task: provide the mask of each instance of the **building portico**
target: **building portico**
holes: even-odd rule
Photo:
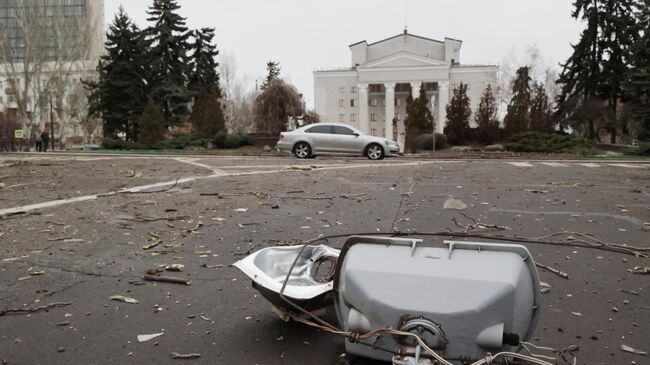
[[[443,41],[438,41],[405,33],[368,45],[366,41],[351,45],[352,67],[343,69],[314,71],[315,87],[315,111],[321,115],[323,121],[348,123],[358,128],[365,133],[397,140],[402,147],[405,134],[404,123],[406,116],[406,100],[410,94],[415,98],[419,97],[420,90],[424,88],[434,119],[436,132],[442,134],[446,117],[445,109],[450,97],[450,88],[461,82],[468,84],[473,105],[478,104],[481,93],[489,83],[496,87],[498,67],[494,66],[466,66],[459,64],[461,41],[447,38]]]

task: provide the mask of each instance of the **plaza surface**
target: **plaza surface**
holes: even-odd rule
[[[589,240],[650,248],[650,164],[642,162],[585,161],[461,160],[388,159],[377,163],[359,158],[329,158],[301,161],[288,157],[117,156],[53,155],[0,155],[0,306],[0,310],[29,309],[60,303],[66,305],[40,312],[0,315],[0,360],[4,364],[48,364],[177,363],[170,353],[202,355],[189,363],[251,364],[375,364],[344,355],[344,339],[278,319],[243,274],[229,265],[260,248],[338,234],[448,231],[535,238],[561,243]],[[630,273],[633,268],[650,266],[647,258],[593,249],[526,243],[538,262],[566,273],[569,280],[540,268],[541,280],[551,287],[542,297],[542,319],[531,342],[561,350],[571,345],[579,346],[578,364],[643,364],[648,357],[621,351],[622,345],[649,352],[650,304],[647,275]],[[193,281],[190,286],[143,281],[145,271],[172,264],[184,264],[184,271],[165,273]],[[448,198],[456,198],[468,206],[463,211],[442,208]],[[139,344],[136,336],[164,332],[163,336]],[[115,294],[138,300],[138,305],[109,299]],[[425,245],[442,245],[443,238],[425,238]],[[328,240],[327,244],[339,248],[344,240]],[[502,226],[501,232],[480,226]]]

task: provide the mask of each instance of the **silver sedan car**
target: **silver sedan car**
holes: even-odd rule
[[[387,156],[394,156],[399,154],[400,148],[396,142],[383,138],[366,135],[354,128],[343,124],[325,123],[319,123],[302,127],[293,131],[281,133],[276,148],[281,152],[292,153],[299,159],[309,158],[319,155],[358,155],[365,156],[372,160],[380,160]]]

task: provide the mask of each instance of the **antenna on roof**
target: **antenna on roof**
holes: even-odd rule
[[[404,27],[404,35],[406,36],[408,33],[408,0],[405,0],[405,10]]]

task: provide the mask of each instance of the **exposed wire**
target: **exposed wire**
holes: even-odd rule
[[[569,232],[560,232],[546,236],[535,238],[525,238],[495,235],[476,234],[464,232],[393,232],[386,233],[374,232],[370,233],[342,234],[319,237],[302,243],[302,246],[291,265],[283,282],[279,295],[281,299],[295,309],[313,319],[314,321],[288,314],[287,315],[295,321],[333,334],[343,336],[354,342],[362,343],[366,339],[378,336],[385,333],[401,336],[413,337],[426,352],[440,362],[441,365],[453,365],[435,352],[417,335],[407,332],[399,331],[389,328],[380,329],[366,334],[361,334],[344,331],[332,324],[318,317],[295,303],[284,295],[287,284],[298,261],[307,246],[323,241],[354,236],[387,236],[398,237],[425,236],[485,239],[495,241],[504,241],[559,246],[588,248],[613,252],[647,258],[648,256],[639,252],[647,249],[633,250],[628,246],[609,244],[598,240],[599,245],[583,244],[577,244],[569,242],[562,242],[542,241],[544,239]],[[492,365],[497,358],[513,358],[526,361],[533,364],[542,365],[554,365],[545,361],[533,357],[511,352],[502,352],[495,355],[488,354],[485,358],[470,365]],[[573,364],[577,361],[574,355]],[[559,352],[558,357],[563,354]]]

